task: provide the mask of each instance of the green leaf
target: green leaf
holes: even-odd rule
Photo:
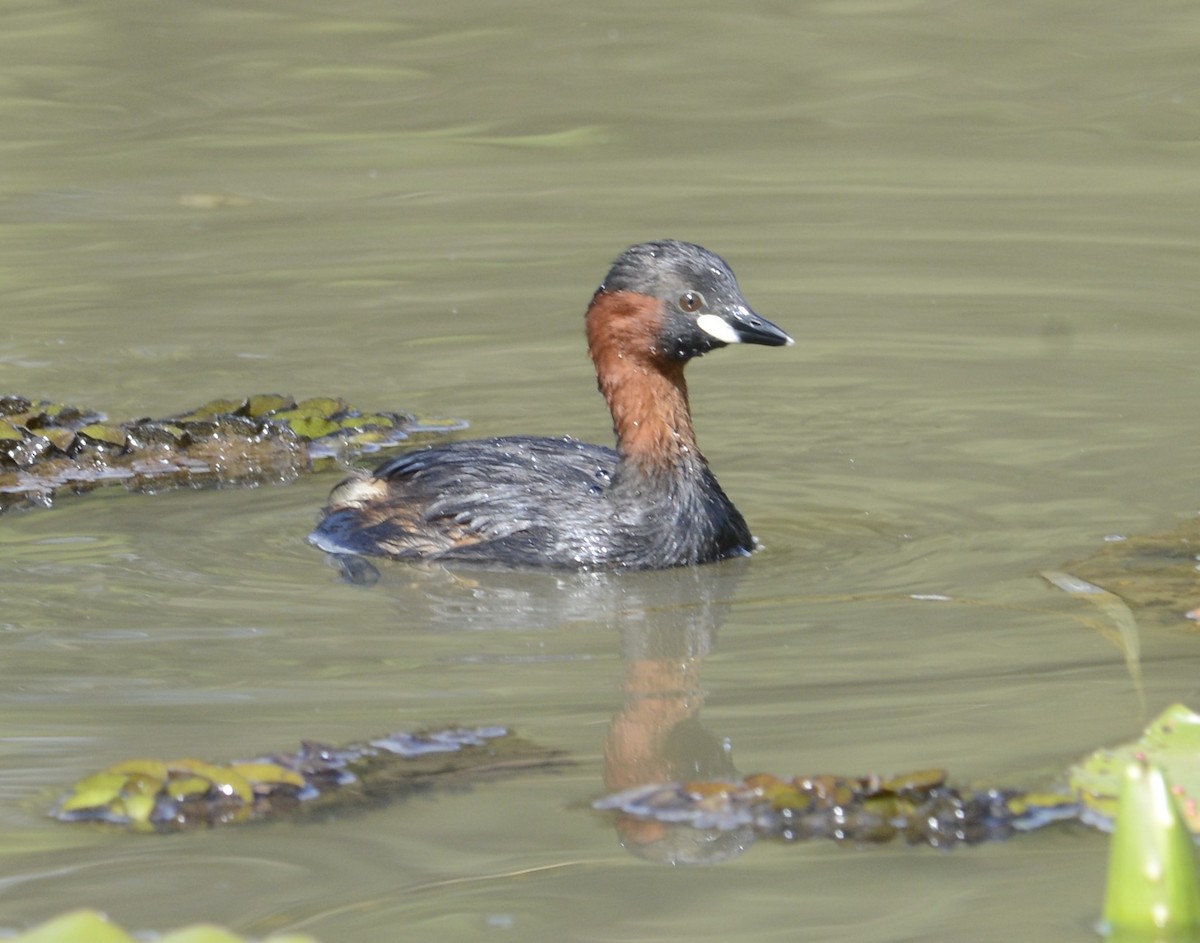
[[[302,416],[285,420],[287,425],[299,436],[306,439],[315,439],[340,431],[340,425],[336,422],[322,416]]]
[[[115,807],[115,809],[132,823],[144,825],[148,823],[156,805],[155,793],[147,794],[139,793],[125,796]]]
[[[183,422],[210,420],[217,416],[237,412],[246,407],[246,400],[214,399],[186,413],[173,417],[176,421]]]
[[[243,408],[245,415],[251,418],[261,418],[267,415],[281,410],[290,409],[295,406],[295,400],[288,396],[277,394],[260,394],[249,397]]]
[[[16,938],[15,943],[134,943],[134,939],[118,927],[110,923],[103,914],[92,910],[78,910],[59,916]]]
[[[341,427],[340,420],[333,418],[348,409],[348,405],[341,399],[331,398],[314,398],[302,401],[293,408],[279,411],[270,416],[271,421],[285,423],[298,435],[307,439],[315,439],[338,432]]]
[[[247,943],[246,939],[220,927],[209,924],[199,924],[177,930],[158,938],[159,943]],[[284,935],[273,935],[266,938],[262,943],[317,943],[310,936],[295,934],[286,934]]]
[[[1183,822],[1162,771],[1154,765],[1136,760],[1127,764],[1123,772],[1115,831],[1111,841],[1104,918],[1111,928],[1126,932],[1152,933],[1200,928],[1200,888],[1191,836]]]
[[[351,408],[343,399],[331,397],[318,397],[300,401],[295,408],[298,413],[317,414],[328,417],[347,411]]]
[[[200,924],[180,929],[161,938],[159,943],[245,943],[244,939],[220,927],[209,924]]]
[[[163,781],[168,778],[169,772],[167,764],[158,760],[141,758],[121,762],[110,767],[107,772],[138,775]]]
[[[306,787],[306,781],[301,774],[273,763],[256,762],[233,764],[229,769],[255,785],[289,785],[298,788]]]
[[[77,436],[75,431],[66,427],[49,427],[39,430],[39,434],[47,438],[58,451],[66,453],[75,441]]]
[[[371,414],[367,415],[350,416],[341,420],[340,426],[347,430],[364,429],[368,427],[378,427],[389,429],[396,425],[394,418],[381,414]]]
[[[1200,834],[1200,745],[1200,716],[1182,704],[1175,704],[1167,709],[1149,725],[1137,741],[1115,748],[1098,750],[1071,768],[1069,776],[1070,788],[1085,806],[1087,819],[1103,828],[1110,828],[1117,815],[1118,803],[1126,768],[1132,762],[1147,762],[1160,768],[1171,783],[1183,820],[1192,833]]]
[[[92,423],[81,428],[79,432],[91,439],[118,446],[124,446],[127,441],[127,433],[119,426],[100,423]]]
[[[94,774],[77,783],[69,796],[64,799],[60,807],[60,812],[71,812],[87,809],[99,808],[107,805],[119,797],[127,781],[127,774],[106,770]]]
[[[218,766],[193,759],[184,759],[168,763],[173,772],[182,771],[209,779],[217,790],[223,794],[237,798],[246,803],[253,802],[253,789],[249,781],[243,776],[229,768]]]

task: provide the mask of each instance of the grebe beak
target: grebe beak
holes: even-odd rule
[[[771,346],[790,346],[794,344],[793,338],[780,328],[744,305],[730,305],[722,310],[720,314],[706,313],[697,317],[697,325],[706,333],[725,344],[744,343]]]

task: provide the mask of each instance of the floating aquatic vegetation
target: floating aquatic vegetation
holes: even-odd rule
[[[711,781],[642,786],[597,800],[593,807],[655,821],[723,831],[750,827],[760,836],[792,841],[824,838],[856,844],[883,843],[900,837],[909,843],[945,847],[1000,839],[1077,813],[1077,803],[1062,794],[1034,795],[995,789],[971,792],[949,787],[943,770],[923,770],[898,776],[851,778],[825,775],[787,779],[760,773],[732,782]]]
[[[1179,811],[1187,828],[1194,834],[1200,834],[1200,716],[1182,704],[1175,704],[1167,709],[1147,727],[1139,739],[1119,747],[1097,750],[1070,769],[1070,787],[1083,803],[1082,818],[1088,823],[1105,830],[1111,830],[1116,816],[1126,769],[1132,763],[1152,764],[1163,772],[1169,782]]]
[[[215,400],[187,412],[163,419],[136,419],[121,423],[108,422],[102,414],[73,406],[10,396],[0,397],[0,512],[14,506],[49,506],[57,494],[82,492],[115,481],[131,490],[150,491],[183,486],[211,486],[291,481],[324,459],[347,458],[397,445],[418,436],[446,433],[464,426],[459,420],[420,420],[406,413],[365,412],[337,398],[314,398],[298,402],[287,396],[272,394],[233,400]]]
[[[417,733],[397,733],[365,743],[336,747],[305,741],[298,750],[220,766],[193,759],[168,760],[136,759],[122,762],[83,779],[58,801],[49,814],[65,822],[102,822],[147,832],[168,832],[289,815],[310,814],[335,808],[339,811],[386,802],[419,789],[471,782],[525,769],[547,768],[559,764],[558,755],[514,736],[504,727],[451,728]]]
[[[10,938],[15,943],[133,943],[146,937],[134,937],[109,921],[104,914],[94,910],[81,909],[58,916],[26,932]],[[157,943],[250,943],[247,939],[215,925],[201,924],[154,936]],[[274,934],[264,939],[261,943],[317,943],[311,936],[298,934]]]
[[[944,847],[998,839],[1072,817],[1104,830],[1112,830],[1130,764],[1152,765],[1167,777],[1180,820],[1194,834],[1200,835],[1200,715],[1177,703],[1156,718],[1137,741],[1120,747],[1097,750],[1069,770],[1067,791],[1030,792],[999,788],[973,790],[949,786],[944,770],[926,770],[890,777],[798,776],[790,779],[759,773],[739,780],[649,784],[604,797],[592,804],[598,810],[619,812],[638,819],[720,831],[750,828],[759,836],[795,840],[826,838],[860,845],[902,838],[910,843]]]

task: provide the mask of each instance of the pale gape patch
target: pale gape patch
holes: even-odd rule
[[[735,329],[725,320],[717,315],[705,313],[697,317],[697,325],[706,333],[720,341],[727,344],[741,343],[741,339]]]

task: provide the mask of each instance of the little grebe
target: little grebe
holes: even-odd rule
[[[702,563],[750,553],[754,543],[745,521],[722,490],[695,442],[683,370],[689,359],[732,343],[791,345],[793,338],[749,308],[728,265],[714,253],[690,243],[668,240],[635,245],[622,253],[593,297],[586,316],[587,339],[600,390],[611,408],[617,451],[571,439],[519,436],[457,442],[412,452],[386,462],[372,474],[360,473],[337,485],[310,542],[329,553],[563,568],[622,567],[648,569]]]

